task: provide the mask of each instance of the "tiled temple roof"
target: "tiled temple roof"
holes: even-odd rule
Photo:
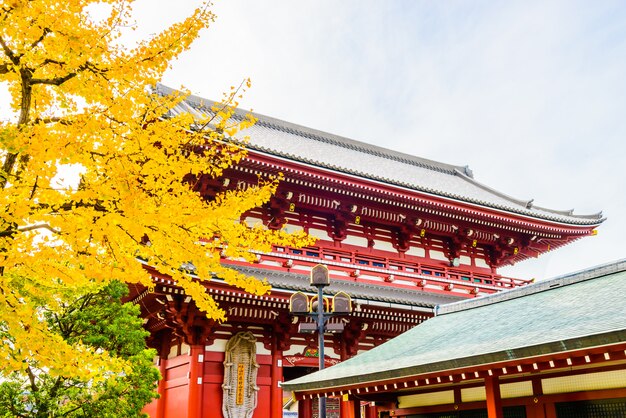
[[[325,294],[335,294],[341,291],[350,295],[355,302],[366,305],[372,302],[389,305],[389,307],[401,307],[405,309],[409,307],[432,309],[439,304],[448,303],[459,300],[459,296],[440,294],[389,286],[388,283],[375,284],[349,280],[339,280],[331,278],[329,286],[323,290]],[[259,279],[266,278],[274,291],[286,290],[291,291],[316,292],[311,286],[308,275],[276,271],[248,266],[237,266],[236,269],[248,275],[258,277]]]
[[[299,391],[342,387],[363,382],[365,378],[370,382],[414,376],[421,374],[523,359],[535,356],[559,353],[626,342],[626,290],[623,285],[626,278],[626,259],[580,272],[543,281],[527,286],[477,299],[466,300],[438,307],[436,316],[384,344],[330,368],[284,383],[284,389]]]
[[[248,149],[299,162],[426,193],[491,208],[519,214],[542,220],[552,221],[571,225],[588,226],[599,225],[604,219],[600,213],[589,215],[577,215],[571,210],[561,211],[548,209],[533,205],[533,200],[519,200],[492,189],[476,181],[469,167],[451,165],[414,156],[312,129],[259,114],[252,113],[258,120],[255,125],[241,133],[249,137]],[[214,101],[191,95],[184,101],[171,110],[171,116],[188,112],[200,119],[206,118]],[[157,92],[165,96],[177,91],[162,85],[157,85]],[[243,118],[248,112],[237,109],[233,118]]]

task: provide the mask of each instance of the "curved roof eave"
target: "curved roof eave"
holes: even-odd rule
[[[501,212],[518,214],[528,219],[551,222],[569,226],[588,227],[596,227],[606,220],[600,212],[589,215],[576,215],[558,216],[565,215],[565,211],[552,210],[533,206],[533,208],[550,213],[540,216],[530,211],[525,211],[504,205],[498,205],[478,200],[470,199],[466,197],[425,188],[420,188],[410,184],[398,182],[392,179],[375,177],[362,172],[346,170],[340,167],[323,165],[318,162],[307,160],[291,154],[287,155],[274,151],[252,146],[247,147],[253,151],[266,155],[310,166],[310,167],[338,172],[358,178],[365,179],[400,188],[408,191],[419,192],[434,197],[438,197],[453,201],[472,205]],[[472,178],[462,177],[476,185],[513,202],[527,203],[532,201],[517,200],[477,182]]]
[[[247,133],[252,140],[246,145],[249,149],[294,161],[396,186],[487,208],[518,214],[537,220],[552,222],[581,227],[594,227],[600,225],[605,219],[601,212],[589,215],[574,214],[573,210],[563,211],[549,209],[534,205],[532,200],[520,200],[493,189],[475,180],[468,166],[451,165],[407,154],[317,130],[256,113],[235,109],[234,119],[243,119],[249,114],[257,119],[256,128],[266,130],[262,132]],[[177,108],[173,109],[174,114],[188,112],[200,117],[211,112],[210,107],[217,102],[189,94]],[[426,179],[411,175],[405,179],[400,176],[392,178],[385,175],[390,171],[380,170],[380,174],[371,167],[382,161],[392,161],[419,171]],[[340,158],[341,164],[333,163],[329,157],[330,151],[361,153],[363,158],[372,158],[371,164],[359,164],[359,168],[350,166],[350,162]],[[158,83],[155,90],[159,95],[170,95],[178,91]],[[293,146],[293,141],[299,139],[324,149],[310,151],[304,146]],[[427,177],[437,177],[428,185]],[[261,140],[256,139],[260,136],[266,136]],[[308,151],[312,155],[305,155]]]

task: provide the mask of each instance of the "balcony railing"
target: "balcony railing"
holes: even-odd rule
[[[419,286],[435,283],[440,285],[447,290],[453,290],[451,284],[471,290],[478,289],[486,293],[527,285],[533,281],[507,277],[491,273],[474,271],[460,267],[444,266],[436,262],[430,262],[366,255],[351,251],[320,247],[309,247],[298,249],[276,246],[271,253],[259,253],[259,261],[274,261],[284,268],[309,268],[320,262],[329,266],[332,277],[333,271],[342,273],[344,277],[348,276],[356,278],[360,275],[374,276],[388,282],[399,280],[410,281]]]

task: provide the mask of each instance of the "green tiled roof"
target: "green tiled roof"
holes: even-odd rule
[[[428,373],[501,361],[505,361],[602,345],[626,342],[626,259],[580,272],[547,280],[499,294],[455,303],[439,307],[437,316],[378,347],[332,367],[285,383],[283,387],[288,390],[299,391],[331,388],[369,382],[413,376]]]

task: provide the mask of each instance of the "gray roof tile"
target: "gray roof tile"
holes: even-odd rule
[[[323,290],[327,294],[335,294],[341,291],[347,293],[358,303],[366,304],[371,301],[378,302],[383,302],[394,305],[401,305],[409,307],[432,309],[439,304],[453,302],[459,300],[461,296],[448,296],[422,291],[417,288],[414,290],[390,286],[386,283],[377,284],[369,284],[353,280],[340,280],[331,278],[331,284]],[[284,272],[245,266],[237,266],[236,269],[248,275],[267,279],[274,291],[286,290],[293,291],[315,292],[316,288],[310,287],[308,275]]]
[[[537,218],[575,225],[598,225],[604,220],[601,213],[590,215],[574,215],[572,211],[558,211],[534,206],[532,200],[518,200],[492,189],[474,180],[471,170],[467,167],[451,165],[409,155],[283,121],[259,114],[253,114],[258,120],[256,124],[241,133],[250,137],[248,148],[317,166],[327,168],[432,194],[492,208],[505,210]],[[170,112],[173,116],[187,111],[199,119],[206,117],[213,102],[196,96],[190,96]],[[157,85],[157,93],[165,95],[171,94],[176,91],[163,85]],[[238,109],[234,117],[241,118],[247,113]]]

